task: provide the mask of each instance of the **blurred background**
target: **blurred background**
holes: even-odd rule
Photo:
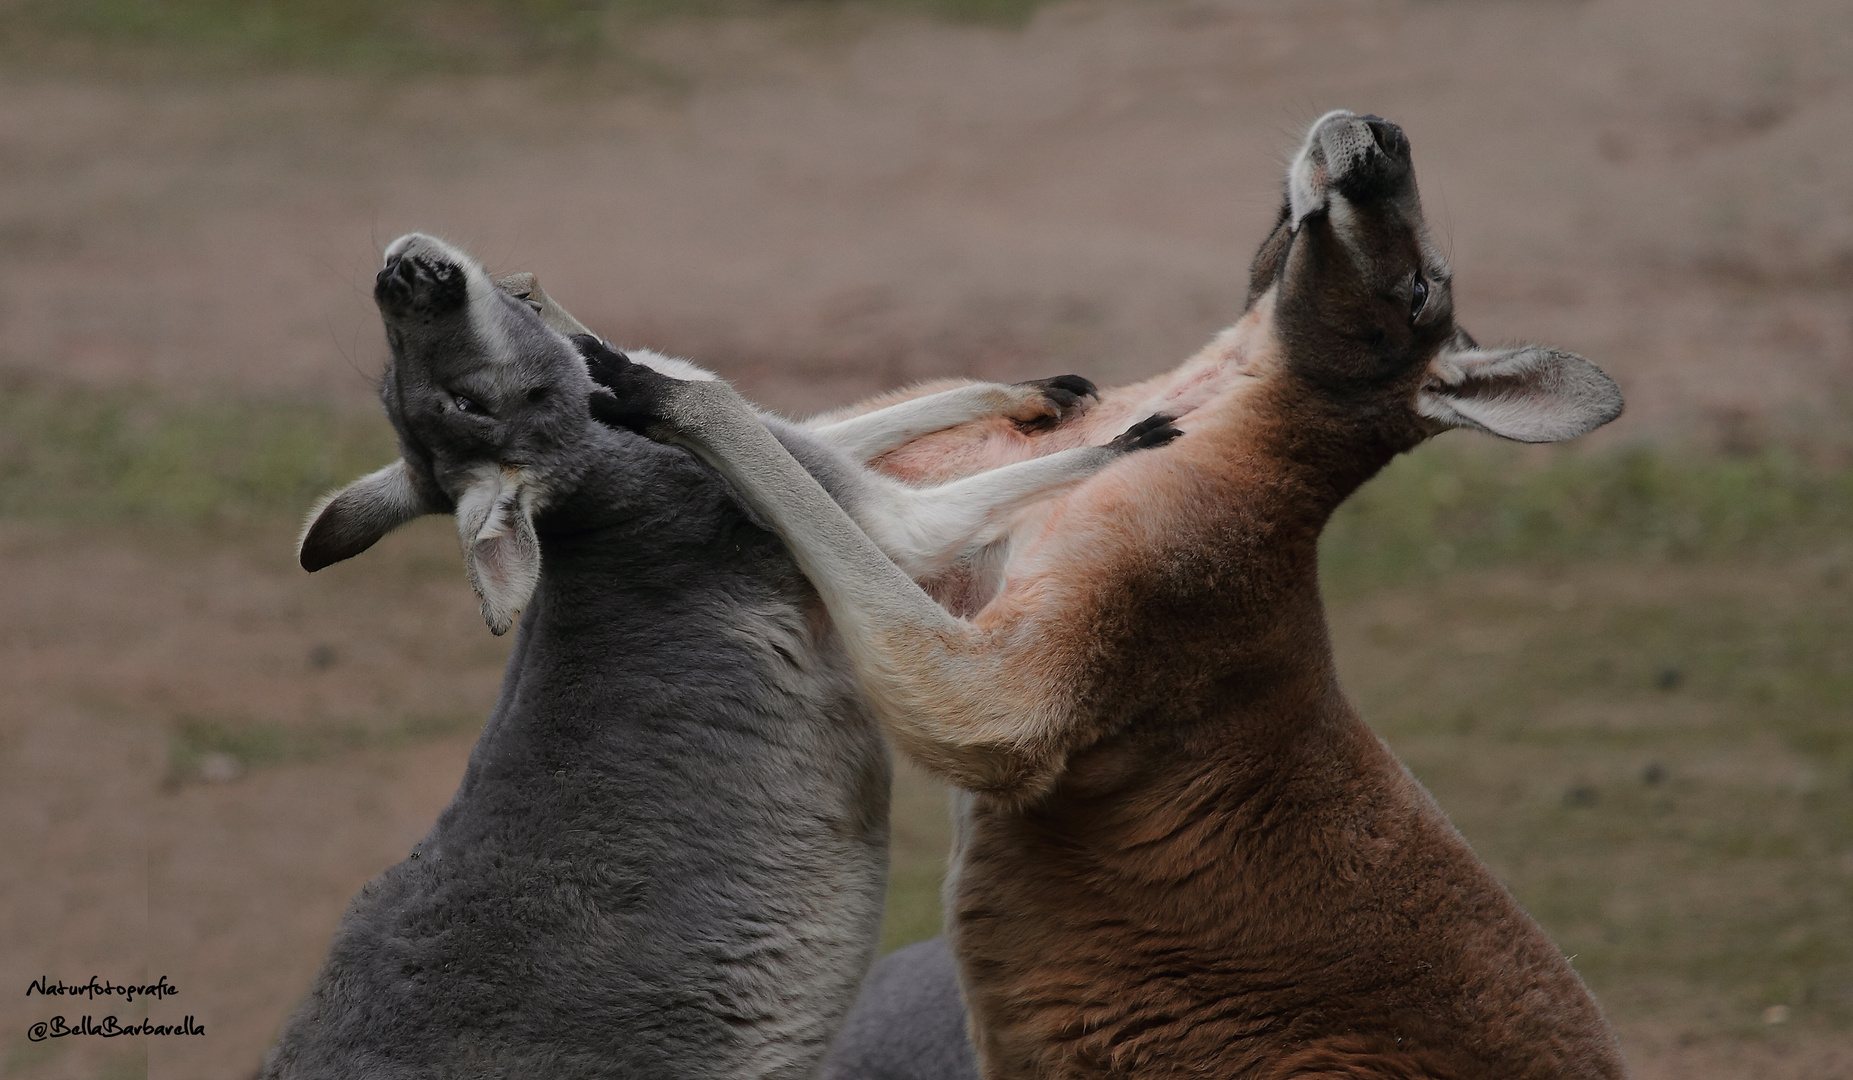
[[[1406,127],[1466,325],[1484,341],[1539,340],[1585,353],[1623,383],[1628,414],[1576,446],[1524,449],[1453,433],[1399,461],[1344,508],[1325,540],[1325,576],[1342,674],[1351,696],[1594,986],[1640,1078],[1842,1078],[1853,1074],[1853,15],[1845,0],[412,0],[0,0],[0,664],[0,1057],[6,1077],[247,1077],[307,986],[348,897],[421,837],[451,792],[496,689],[506,648],[478,620],[448,522],[430,519],[311,579],[293,564],[294,529],[315,495],[394,456],[372,385],[386,354],[369,289],[381,246],[414,227],[461,242],[499,272],[530,268],[576,315],[615,340],[694,356],[772,407],[808,413],[931,374],[1022,379],[1072,371],[1112,384],[1170,367],[1239,313],[1248,258],[1273,219],[1283,165],[1306,124],[1334,106],[1381,113]],[[139,1009],[21,997],[37,976],[79,983],[91,976],[178,984],[153,1017],[202,1023],[203,1038],[27,1041],[30,1020]],[[946,840],[943,792],[902,769],[887,946],[933,934]]]

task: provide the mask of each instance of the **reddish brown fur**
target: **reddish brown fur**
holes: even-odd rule
[[[1246,328],[1171,376],[1114,391],[1059,436],[1021,439],[1024,455],[1095,440],[1182,387],[1221,390],[1178,422],[1187,435],[1163,453],[1136,457],[1037,510],[1003,591],[973,621],[1060,669],[1047,682],[1077,684],[1089,733],[1068,732],[1074,752],[1046,795],[1026,802],[1009,791],[975,797],[950,916],[987,1077],[1181,1076],[1484,1077],[1622,1076],[1622,1065],[1599,1011],[1558,951],[1481,865],[1429,797],[1354,712],[1337,685],[1316,577],[1316,535],[1343,492],[1300,450],[1342,419],[1302,407],[1267,356],[1243,355],[1236,346],[1266,330],[1257,311]],[[999,450],[999,433],[934,435],[890,456],[896,474],[936,479],[965,468],[973,445]]]

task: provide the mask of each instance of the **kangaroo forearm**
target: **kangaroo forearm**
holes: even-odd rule
[[[951,632],[957,622],[888,559],[803,466],[777,440],[734,390],[717,383],[682,383],[664,404],[667,438],[694,451],[730,481],[743,498],[780,534],[835,616],[841,607],[846,630],[872,620],[864,611],[874,606],[869,597],[887,595],[882,621],[924,631]]]
[[[922,490],[879,477],[872,481],[868,497],[880,500],[881,512],[852,515],[885,552],[910,575],[919,580],[942,572],[964,555],[1003,538],[1016,512],[1089,477],[1122,455],[1107,447],[1079,447],[1023,462],[1011,463],[969,478]]]
[[[925,397],[948,390],[976,384],[982,380],[960,377],[942,377],[911,384],[881,392],[867,398],[813,415],[802,420],[802,426],[816,430],[868,413]]]
[[[812,429],[845,453],[864,463],[922,436],[980,418],[1005,413],[1020,405],[1024,395],[1021,388],[995,383],[975,383],[919,397]]]
[[[1030,460],[1003,465],[986,472],[929,489],[934,498],[985,507],[998,514],[1013,512],[1062,487],[1084,480],[1124,455],[1121,451],[1107,446],[1074,447]]]

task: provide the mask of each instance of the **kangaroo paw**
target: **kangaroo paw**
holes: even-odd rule
[[[659,434],[663,419],[662,408],[665,396],[678,381],[637,363],[590,334],[574,335],[571,340],[586,362],[589,374],[602,389],[590,394],[589,407],[594,419],[608,426],[625,428],[646,435]]]
[[[1091,381],[1076,375],[1062,375],[1051,378],[1020,383],[1015,385],[1029,392],[1023,406],[1010,416],[1012,420],[1025,430],[1047,430],[1082,412],[1088,398],[1098,399],[1097,388]]]
[[[1163,415],[1154,415],[1135,424],[1126,431],[1106,445],[1110,448],[1124,452],[1159,447],[1180,436],[1182,432],[1173,425],[1175,417]]]

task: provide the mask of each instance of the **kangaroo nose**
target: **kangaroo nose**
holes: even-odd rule
[[[1375,115],[1367,115],[1359,118],[1367,127],[1377,148],[1388,157],[1401,160],[1409,157],[1409,144],[1406,137],[1398,126]]]
[[[401,254],[393,254],[388,256],[382,268],[376,276],[376,281],[384,282],[395,278],[410,283],[418,277],[418,269],[416,261]]]
[[[1412,157],[1408,140],[1398,126],[1377,116],[1335,112],[1322,119],[1309,138],[1309,149],[1315,144],[1325,166],[1325,182],[1352,201],[1371,201],[1392,196],[1412,177]]]
[[[376,302],[392,305],[397,308],[408,306],[413,298],[413,286],[417,271],[411,261],[395,254],[388,258],[380,271],[376,274],[375,293]]]
[[[373,297],[386,314],[406,315],[416,310],[432,316],[462,307],[467,301],[467,277],[460,267],[448,262],[435,261],[425,255],[396,253],[388,256],[376,279]]]

